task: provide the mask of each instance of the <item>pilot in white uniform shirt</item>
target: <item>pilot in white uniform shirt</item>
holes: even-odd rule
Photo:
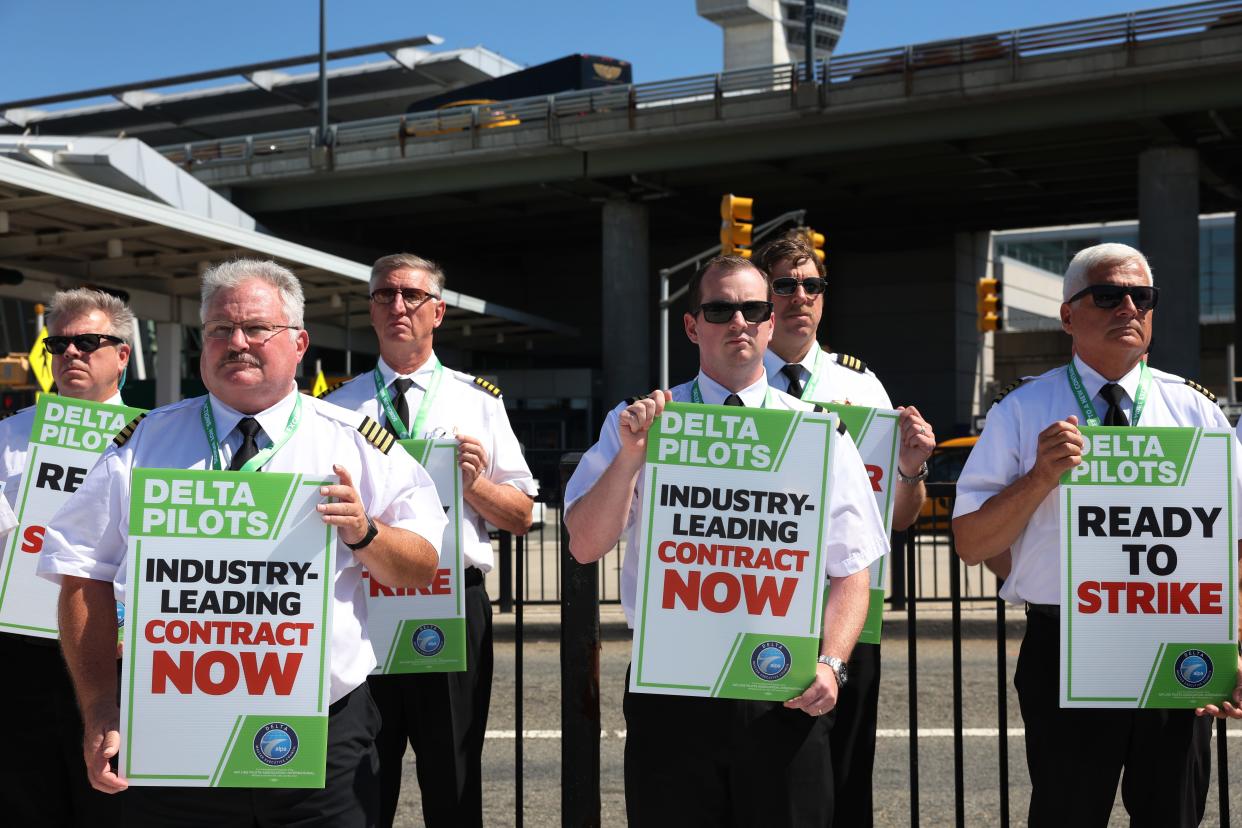
[[[831,496],[825,542],[825,568],[827,576],[844,577],[860,571],[887,552],[886,536],[867,473],[853,441],[846,435],[838,434],[831,471]],[[577,500],[589,491],[619,452],[618,417],[628,404],[623,401],[607,415],[599,440],[583,457],[566,487],[564,508],[566,513]],[[765,407],[792,410],[811,410],[811,406],[769,386],[766,374],[754,384],[736,393],[747,407]],[[633,627],[639,556],[636,551],[624,554],[621,579],[621,603],[629,626]],[[638,550],[640,525],[637,515],[645,470],[639,472],[625,528],[626,550]],[[702,372],[696,377],[704,404],[722,405],[730,392]],[[693,382],[677,385],[671,390],[673,402],[691,402]]]
[[[534,498],[538,492],[538,484],[533,478],[511,426],[502,400],[468,374],[444,368],[420,433],[410,435],[417,439],[452,437],[460,433],[479,440],[487,454],[488,464],[483,476],[492,483],[511,486]],[[328,402],[364,414],[381,423],[388,423],[382,407],[377,400],[373,373],[368,371],[344,383],[324,396]],[[475,567],[485,573],[494,568],[494,554],[484,519],[467,503],[463,502],[463,549],[466,565]],[[428,388],[432,385],[437,359],[434,354],[412,374],[405,375],[415,383],[405,392],[412,427],[416,422]],[[400,376],[380,357],[378,368],[385,386],[393,394],[392,384]]]
[[[121,446],[111,445],[72,499],[49,521],[37,572],[58,583],[63,575],[111,581],[118,600],[125,601],[131,470],[138,467],[211,470],[211,450],[200,419],[200,409],[210,399],[221,444],[222,464],[226,467],[244,439],[236,427],[244,415],[210,396],[188,399],[150,412]],[[380,451],[359,432],[357,414],[302,394],[302,418],[294,434],[262,467],[262,471],[320,475],[335,482],[334,463],[343,466],[351,476],[367,515],[387,525],[417,533],[439,551],[446,520],[432,481],[423,468],[402,450]],[[365,631],[366,607],[361,581],[362,565],[342,542],[337,541],[330,659],[332,703],[362,684],[377,662]],[[282,435],[300,393],[294,388],[282,401],[255,416],[263,430],[258,440],[260,449],[272,444],[272,435]]]
[[[798,363],[800,370],[798,380],[804,388],[800,398],[806,401],[832,403],[846,403],[857,406],[891,409],[892,405],[889,396],[875,374],[854,357],[824,351],[818,343],[813,343],[805,357]],[[773,387],[788,392],[791,380],[783,370],[786,363],[770,349],[764,353],[764,367]]]

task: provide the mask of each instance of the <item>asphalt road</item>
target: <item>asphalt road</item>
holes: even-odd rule
[[[529,608],[524,652],[524,825],[551,826],[560,824],[560,753],[559,652],[556,609]],[[918,646],[918,778],[920,826],[952,825],[955,815],[952,684],[952,643],[946,612],[920,611]],[[964,815],[967,826],[1001,825],[995,628],[990,610],[967,622],[963,639]],[[911,791],[907,654],[905,622],[896,616],[885,624],[880,726],[874,781],[876,826],[910,827]],[[496,681],[484,758],[485,823],[489,826],[515,826],[514,747],[514,648],[511,617],[497,617]],[[602,825],[624,826],[623,772],[624,722],[620,708],[631,645],[615,610],[606,607],[600,670],[602,728],[607,732],[601,742]],[[1020,732],[1007,737],[1011,826],[1024,826],[1029,786]],[[404,828],[423,825],[413,758],[407,753],[404,785],[396,823]],[[1012,677],[1021,635],[1020,621],[1009,624],[1006,641],[1008,728],[1022,728]],[[1233,782],[1230,803],[1234,823],[1242,825],[1242,784]],[[1203,826],[1220,826],[1215,777]],[[1235,778],[1242,774],[1242,739],[1229,738]],[[1111,825],[1129,824],[1118,797]],[[1231,727],[1232,737],[1242,736],[1242,727]]]

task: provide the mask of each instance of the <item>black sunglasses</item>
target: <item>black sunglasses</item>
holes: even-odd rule
[[[1090,293],[1095,307],[1103,309],[1112,309],[1118,307],[1123,301],[1125,296],[1130,296],[1137,310],[1144,311],[1154,309],[1158,304],[1159,289],[1153,286],[1132,286],[1101,284],[1088,286],[1068,299],[1069,304]]]
[[[44,345],[47,351],[54,355],[64,355],[71,342],[80,353],[91,353],[107,344],[116,345],[123,344],[126,340],[112,335],[95,333],[85,333],[72,336],[47,336]]]
[[[757,323],[765,321],[771,317],[774,303],[767,301],[753,300],[739,303],[733,303],[721,301],[710,301],[701,304],[699,309],[705,321],[717,324],[727,323],[732,320],[734,314],[740,311],[744,320],[750,323]]]
[[[420,306],[429,299],[439,299],[439,297],[418,288],[381,288],[374,291],[370,294],[371,300],[383,305],[395,303],[396,296],[400,294],[406,306]]]
[[[780,296],[788,296],[795,294],[798,284],[802,286],[807,295],[818,295],[824,293],[826,289],[826,279],[816,276],[799,279],[794,277],[781,277],[773,280],[771,284],[773,293]]]

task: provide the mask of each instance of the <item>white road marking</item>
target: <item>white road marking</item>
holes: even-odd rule
[[[918,730],[918,739],[952,738],[953,734],[952,728],[924,728]],[[523,730],[523,739],[561,739],[562,731],[558,729],[540,730]],[[998,728],[965,728],[962,736],[966,738],[997,738],[999,734]],[[878,729],[877,739],[908,739],[910,735],[909,729]],[[488,730],[485,734],[486,739],[511,740],[516,738],[516,730]],[[626,739],[626,730],[601,730],[601,739]],[[1024,728],[1008,728],[1007,733],[1009,738],[1023,737],[1025,733]],[[1227,733],[1228,738],[1242,738],[1242,729],[1229,729]]]

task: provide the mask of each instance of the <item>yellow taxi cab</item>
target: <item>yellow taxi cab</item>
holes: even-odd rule
[[[928,471],[927,484],[940,483],[955,483],[958,479],[971,450],[979,439],[977,435],[953,438],[940,442],[928,459]],[[952,504],[950,498],[929,496],[924,502],[916,523],[916,529],[924,531],[947,532],[950,525]]]
[[[446,134],[466,130],[472,126],[472,107],[478,107],[477,124],[482,129],[502,128],[520,125],[522,120],[507,109],[504,103],[490,99],[466,99],[450,102],[436,107],[434,116],[429,112],[405,116],[409,120],[415,120],[415,123],[406,125],[403,130],[404,134],[411,137],[421,137]]]

